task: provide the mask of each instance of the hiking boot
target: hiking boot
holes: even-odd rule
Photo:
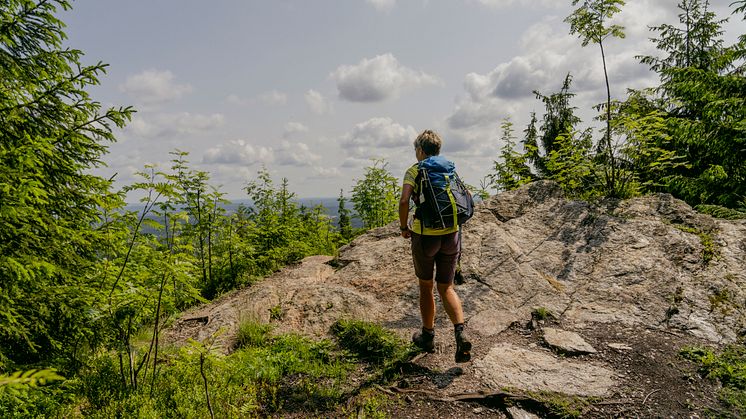
[[[430,333],[423,330],[413,333],[412,341],[417,347],[426,352],[434,353],[434,333]]]
[[[472,358],[470,353],[472,346],[471,342],[464,331],[460,331],[455,334],[456,345],[455,362],[460,363],[468,362]]]

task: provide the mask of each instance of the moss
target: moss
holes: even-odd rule
[[[596,398],[586,398],[542,391],[543,392],[527,392],[529,396],[544,406],[547,417],[566,419],[582,418],[584,409],[597,400]]]
[[[685,233],[694,234],[698,236],[703,249],[702,250],[701,257],[704,264],[708,265],[712,260],[717,258],[719,253],[717,246],[711,233],[692,227],[680,224],[672,224],[673,227]]]
[[[710,312],[720,309],[718,310],[724,315],[730,314],[732,302],[731,299],[732,297],[728,289],[717,289],[709,296],[710,308]]]

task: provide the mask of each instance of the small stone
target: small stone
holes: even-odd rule
[[[607,345],[612,348],[614,349],[626,351],[626,350],[630,350],[634,349],[630,346],[622,343],[608,343]]]
[[[478,407],[473,409],[473,413],[478,414],[483,412],[485,410],[481,407]]]
[[[588,354],[597,353],[597,351],[581,337],[577,333],[551,328],[544,328],[544,340],[549,346],[560,351],[561,352],[569,354]]]
[[[517,407],[509,407],[506,409],[509,415],[513,419],[539,419],[539,417],[535,415],[525,411]]]

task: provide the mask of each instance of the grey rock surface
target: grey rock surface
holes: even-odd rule
[[[478,205],[474,217],[463,229],[463,253],[461,262],[466,283],[455,288],[462,300],[468,328],[477,336],[497,343],[495,347],[474,348],[474,372],[483,381],[467,382],[472,387],[504,385],[588,395],[604,394],[615,382],[610,367],[566,361],[538,348],[523,349],[498,340],[510,324],[527,324],[535,307],[551,312],[563,328],[582,331],[609,325],[661,331],[703,339],[715,344],[734,342],[740,333],[746,333],[746,267],[746,221],[724,221],[696,213],[683,202],[662,193],[623,201],[606,201],[597,205],[565,199],[559,187],[551,182],[538,182],[491,198]],[[313,337],[328,336],[330,325],[339,318],[357,318],[376,322],[408,339],[420,325],[417,280],[413,272],[409,241],[400,237],[397,223],[365,233],[341,250],[331,266],[329,257],[310,257],[259,282],[186,313],[164,332],[167,341],[180,342],[187,338],[204,339],[223,329],[219,340],[229,352],[240,320],[245,317],[274,324],[276,333],[293,331]],[[444,346],[439,367],[446,371],[453,362],[451,325],[438,300],[436,322],[439,343]],[[270,309],[282,314],[271,318]]]
[[[535,415],[517,407],[514,406],[506,408],[506,409],[510,418],[515,419],[539,419],[538,415]]]
[[[616,382],[615,373],[611,368],[593,363],[574,360],[562,359],[547,352],[533,351],[502,342],[491,348],[487,355],[474,361],[475,372],[486,384],[495,389],[508,388],[517,388],[530,391],[546,391],[579,396],[593,396],[600,397],[606,395]]]
[[[572,355],[592,354],[598,352],[577,333],[554,328],[543,328],[543,338],[547,345],[556,350],[562,353]]]

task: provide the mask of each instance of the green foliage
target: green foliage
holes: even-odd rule
[[[33,387],[46,384],[50,382],[64,380],[54,369],[45,369],[41,370],[31,369],[33,370],[21,371],[17,371],[13,373],[0,375],[0,391],[9,391],[20,388]]]
[[[673,224],[673,227],[683,232],[697,235],[699,237],[702,248],[701,258],[704,264],[706,265],[714,259],[718,257],[719,253],[718,247],[714,240],[714,238],[710,232],[700,230],[700,229],[679,224]]]
[[[720,393],[720,399],[728,406],[733,409],[735,414],[740,417],[746,414],[746,348],[741,344],[732,344],[724,348],[721,353],[717,354],[710,348],[692,347],[683,348],[680,353],[683,358],[699,364],[699,373],[710,379],[717,380],[722,386]]]
[[[352,226],[351,221],[350,211],[346,207],[346,198],[344,197],[343,190],[340,190],[340,194],[338,198],[338,228],[342,239],[342,243],[346,243],[352,240],[354,234]]]
[[[239,348],[256,347],[263,347],[270,343],[272,326],[267,324],[262,324],[253,320],[244,320],[239,325],[237,336],[237,345]]]
[[[685,0],[680,3],[679,26],[664,24],[651,29],[659,35],[653,40],[663,56],[643,56],[640,60],[660,75],[661,85],[652,91],[638,93],[646,98],[649,107],[660,111],[664,117],[666,141],[652,141],[651,146],[675,155],[683,164],[664,168],[662,175],[662,188],[693,205],[703,204],[737,208],[746,194],[746,151],[743,142],[746,137],[746,80],[743,76],[743,59],[746,55],[746,36],[740,36],[738,42],[730,46],[724,46],[722,27],[726,20],[717,18],[709,8],[708,2],[697,0]],[[642,176],[643,182],[655,179],[649,176]]]
[[[528,162],[529,159],[527,154],[522,154],[515,150],[516,147],[515,138],[513,134],[513,124],[508,120],[504,120],[501,126],[502,130],[501,141],[503,145],[499,156],[500,160],[494,162],[494,168],[491,177],[491,181],[498,191],[511,190],[519,187],[534,180],[534,176],[531,172]]]
[[[337,405],[346,395],[345,380],[354,367],[353,363],[329,341],[314,342],[296,335],[280,335],[271,340],[262,340],[261,344],[246,346],[225,357],[210,347],[196,342],[177,351],[166,352],[152,391],[146,388],[125,391],[115,373],[117,359],[106,354],[97,361],[98,365],[84,374],[79,391],[86,401],[82,412],[86,417],[101,418],[126,417],[175,417],[200,418],[208,416],[211,406],[216,416],[232,418],[266,416],[279,411],[323,411]],[[266,338],[265,329],[255,323],[248,328]],[[209,395],[209,407],[206,395],[206,388]]]
[[[584,408],[591,404],[592,399],[585,399],[580,397],[546,392],[533,393],[529,392],[530,395],[543,404],[549,414],[553,417],[564,419],[573,419],[582,417]]]
[[[237,234],[249,245],[242,257],[253,262],[253,276],[264,276],[289,263],[298,261],[307,256],[319,254],[333,254],[340,237],[331,223],[330,217],[325,214],[321,205],[311,209],[298,206],[293,200],[295,194],[289,191],[288,179],[283,179],[280,188],[275,187],[269,173],[265,168],[258,172],[258,178],[247,185],[246,189],[252,201],[252,207],[242,209],[239,213],[240,227]]]
[[[731,220],[746,219],[746,212],[733,209],[727,208],[717,205],[708,205],[703,204],[695,206],[695,210],[701,213],[710,215],[716,218]]]
[[[551,314],[551,311],[544,307],[537,307],[532,310],[532,318],[538,320],[546,320],[551,318],[552,319],[556,318],[552,312]]]
[[[411,345],[405,344],[398,336],[376,324],[357,320],[350,320],[340,319],[332,326],[331,331],[338,340],[341,346],[355,354],[361,359],[378,365],[390,365],[405,361],[413,352]]]
[[[596,166],[592,159],[591,147],[592,147],[590,136],[584,133],[571,132],[559,135],[555,139],[556,149],[551,151],[546,162],[546,168],[552,175],[551,179],[557,181],[567,193],[572,196],[587,200],[597,197],[600,193],[600,188],[594,188],[594,183]]]
[[[369,229],[383,226],[398,218],[398,200],[399,188],[397,179],[387,169],[388,164],[384,159],[373,160],[373,165],[365,168],[364,178],[356,180],[351,199],[357,216],[362,220],[364,228]]]
[[[574,127],[581,122],[574,114],[575,108],[571,106],[570,101],[574,95],[570,90],[572,78],[568,73],[559,92],[547,95],[535,91],[535,96],[543,102],[545,109],[540,128],[536,129],[537,117],[532,113],[531,121],[524,131],[523,153],[518,152],[513,138],[512,124],[508,121],[502,123],[503,132],[501,140],[504,144],[498,161],[494,161],[494,168],[490,175],[492,183],[498,191],[514,189],[533,180],[546,179],[556,181],[571,196],[583,199],[595,198],[603,193],[603,185],[598,180],[602,170],[592,150],[592,142],[590,129],[580,132]]]
[[[100,63],[89,66],[81,64],[82,52],[62,47],[64,24],[54,16],[58,8],[67,9],[70,3],[63,0],[36,2],[20,0],[8,0],[3,3],[0,19],[0,281],[3,285],[0,300],[0,361],[33,362],[71,353],[78,343],[91,338],[97,333],[95,310],[98,286],[90,274],[97,258],[97,248],[107,240],[95,226],[100,222],[98,208],[110,197],[108,181],[90,174],[89,169],[97,166],[106,150],[105,141],[113,141],[112,126],[123,127],[132,112],[131,108],[104,109],[87,94],[86,88],[97,83],[106,66]]]
[[[626,1],[621,0],[582,0],[573,0],[572,5],[576,6],[581,4],[565,21],[570,24],[570,33],[578,35],[582,41],[584,47],[591,43],[597,44],[600,49],[605,79],[607,98],[605,104],[598,107],[605,110],[605,115],[601,119],[605,119],[606,127],[603,140],[599,142],[599,153],[598,157],[602,162],[601,168],[604,172],[604,185],[607,196],[618,197],[623,197],[623,187],[619,181],[619,164],[615,155],[616,151],[612,139],[612,103],[604,41],[610,37],[625,38],[624,27],[608,23],[614,15],[620,12]]]

